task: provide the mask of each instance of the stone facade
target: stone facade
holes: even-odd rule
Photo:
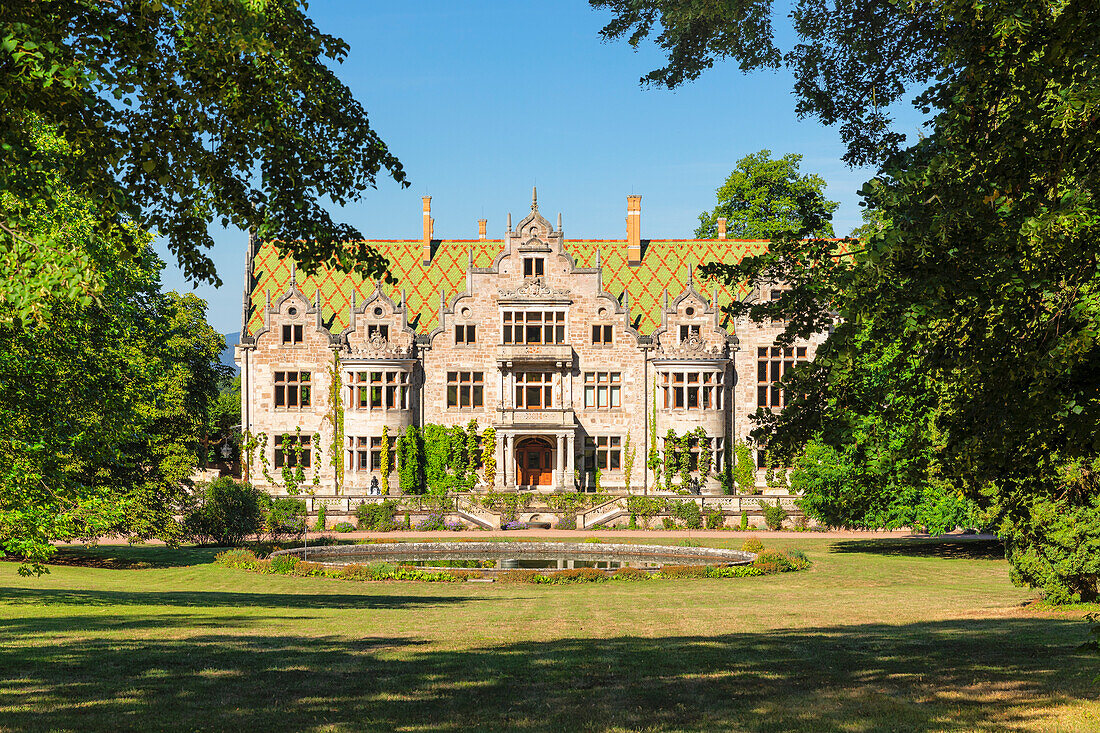
[[[528,216],[508,230],[491,261],[477,267],[470,252],[463,287],[449,297],[440,289],[430,330],[416,327],[427,319],[411,308],[405,291],[393,299],[379,285],[359,301],[354,287],[345,313],[326,312],[321,298],[334,292],[323,276],[312,278],[310,297],[291,266],[289,283],[274,301],[269,290],[257,307],[261,284],[250,252],[243,332],[236,359],[242,370],[242,416],[247,434],[268,436],[260,449],[277,479],[279,465],[309,456],[304,472],[319,494],[364,495],[379,476],[376,460],[383,427],[387,427],[393,453],[397,435],[411,425],[467,425],[496,428],[496,489],[556,491],[593,488],[593,467],[600,468],[600,489],[621,492],[626,483],[627,437],[634,452],[631,490],[653,491],[654,477],[645,467],[654,413],[659,446],[669,429],[680,435],[702,428],[713,450],[715,470],[702,482],[694,472],[691,488],[703,494],[722,493],[716,474],[736,440],[745,440],[751,427],[748,416],[775,398],[761,377],[799,358],[811,357],[815,343],[802,344],[761,366],[760,349],[769,357],[782,324],[731,323],[723,314],[716,288],[708,295],[689,270],[679,291],[650,299],[660,324],[643,334],[626,286],[616,295],[605,289],[601,252],[625,250],[629,268],[642,266],[646,242],[640,239],[640,197],[629,197],[628,239],[599,244],[592,266],[579,266],[561,230],[542,216],[534,199]],[[424,199],[423,267],[434,255],[429,198]],[[251,480],[271,492],[280,490],[254,467]],[[303,437],[301,448],[275,444],[284,434]],[[343,439],[335,446],[333,437],[342,419]],[[743,293],[740,297],[770,297],[770,293]],[[486,243],[484,220],[480,221],[480,242]],[[343,476],[333,465],[334,448]]]

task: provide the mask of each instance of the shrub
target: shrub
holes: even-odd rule
[[[278,497],[271,500],[267,507],[264,519],[264,527],[273,540],[283,537],[300,534],[304,531],[306,524],[306,506],[303,500],[291,497]]]
[[[271,501],[265,493],[249,484],[236,481],[229,477],[222,477],[209,484],[201,485],[193,497],[194,503],[185,514],[183,524],[187,535],[196,542],[223,545],[237,545],[244,541],[247,536],[259,533],[263,525],[264,509]]]
[[[602,544],[602,539],[595,537],[585,538],[584,543],[593,544]]]
[[[277,574],[290,574],[301,561],[298,557],[290,555],[279,555],[270,559],[269,564],[269,572]]]
[[[750,494],[755,493],[756,469],[751,448],[746,443],[738,441],[735,446],[736,462],[733,471],[733,480],[741,494]]]
[[[723,513],[719,510],[708,510],[705,514],[705,525],[708,530],[720,529],[724,527],[725,522]]]
[[[322,504],[317,507],[317,517],[314,531],[318,532],[322,532],[326,530],[326,506]]]
[[[603,570],[596,568],[575,568],[571,569],[566,569],[554,572],[547,576],[551,584],[562,584],[584,582],[600,582],[608,579],[608,574]]]
[[[781,552],[774,550],[766,550],[759,553],[753,565],[763,570],[768,574],[792,571],[796,569],[794,564],[789,557]]]
[[[507,522],[501,526],[501,530],[521,530],[526,528],[526,524],[515,520]]]
[[[637,568],[629,567],[621,567],[614,572],[611,576],[611,580],[634,581],[650,580],[651,575],[645,571]]]
[[[256,569],[260,561],[253,551],[247,549],[239,548],[225,551],[215,556],[215,564],[221,565],[226,567],[251,570]]]
[[[763,543],[757,538],[753,537],[744,541],[742,545],[741,550],[746,552],[759,553],[765,550]]]
[[[332,527],[332,531],[339,533],[347,533],[355,531],[355,526],[350,523],[345,521],[338,523]]]
[[[708,577],[708,566],[704,565],[665,565],[661,567],[660,576],[664,578],[701,578]]]
[[[444,530],[448,529],[443,517],[441,514],[429,514],[427,517],[418,523],[415,528],[418,531],[431,531]]]
[[[772,505],[762,501],[762,505],[765,522],[770,530],[778,530],[782,528],[782,524],[789,516],[787,511],[781,506],[778,500]]]
[[[561,530],[576,530],[576,515],[570,515],[560,519],[554,528]]]
[[[787,550],[787,555],[794,565],[796,570],[800,570],[808,568],[812,564],[805,552],[797,549]]]
[[[378,503],[372,503],[364,502],[357,507],[356,514],[359,529],[367,531],[391,531],[397,527],[394,519],[398,502],[387,500]]]
[[[667,530],[671,530],[676,528],[675,520],[671,517],[663,517],[662,520],[663,528]]]
[[[673,516],[681,520],[688,529],[700,529],[703,525],[703,519],[701,510],[698,504],[693,501],[681,501],[672,503],[671,509]]]
[[[542,575],[539,571],[531,569],[514,569],[498,575],[498,580],[503,583],[533,583],[546,582],[546,576]]]
[[[694,540],[688,539],[683,539],[677,542],[677,546],[688,547],[701,547],[700,543]]]
[[[740,517],[739,526],[740,530],[744,531],[749,529],[749,519],[747,513],[743,512]]]

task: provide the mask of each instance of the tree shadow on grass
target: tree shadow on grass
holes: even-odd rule
[[[830,551],[840,553],[856,553],[918,557],[931,557],[944,559],[987,560],[1003,560],[1005,555],[1003,542],[997,539],[921,538],[880,539],[839,541],[830,545]]]
[[[97,606],[206,607],[304,609],[402,609],[430,606],[482,602],[475,596],[411,595],[383,592],[372,594],[362,594],[349,583],[348,592],[334,592],[330,594],[228,592],[218,591],[126,591],[10,587],[0,587],[0,597],[9,604]]]
[[[225,547],[185,546],[176,548],[158,545],[100,545],[94,546],[68,545],[59,547],[57,552],[48,561],[47,565],[88,567],[103,569],[133,570],[184,567],[211,563],[217,554],[229,549]],[[16,562],[22,562],[17,558],[10,558]]]
[[[580,730],[801,731],[836,733],[853,729],[928,732],[1032,727],[1046,715],[1059,715],[1066,706],[1097,704],[1093,678],[1100,669],[1100,658],[1074,649],[1084,632],[1080,624],[1062,620],[1012,618],[988,620],[958,620],[902,625],[868,625],[705,636],[570,638],[450,650],[385,639],[201,633],[174,640],[170,628],[159,638],[41,638],[30,622],[0,645],[0,716],[7,730],[85,729],[140,730],[390,730],[394,729],[564,731]]]

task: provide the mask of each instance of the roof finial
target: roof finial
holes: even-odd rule
[[[688,266],[688,283],[689,287],[693,287],[693,266],[689,261]]]
[[[296,284],[296,262],[292,260],[291,263],[290,284],[293,288]]]
[[[537,187],[533,186],[532,193],[532,202],[531,209],[533,212],[538,211],[537,196]]]
[[[557,217],[557,228],[559,235],[562,231],[562,216],[561,212],[558,212]]]

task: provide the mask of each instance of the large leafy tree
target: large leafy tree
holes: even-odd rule
[[[339,206],[359,196],[383,172],[406,186],[404,169],[370,125],[365,110],[326,64],[346,57],[348,44],[315,28],[297,0],[137,0],[116,3],[97,0],[5,0],[0,24],[0,190],[10,195],[0,202],[0,266],[9,318],[40,318],[44,294],[59,295],[86,305],[104,288],[103,278],[85,260],[69,254],[57,232],[37,229],[36,208],[53,197],[49,182],[58,175],[81,199],[97,202],[97,233],[119,244],[119,255],[139,256],[144,248],[141,232],[154,231],[165,238],[187,276],[197,281],[219,282],[206,250],[213,245],[207,226],[213,222],[256,230],[263,238],[280,240],[280,248],[308,271],[323,263],[372,277],[383,276],[387,262],[375,251],[343,244],[362,237],[354,228],[334,222],[323,206],[328,200]],[[45,123],[80,156],[47,176],[52,161],[33,141],[34,122]]]
[[[771,446],[796,450],[808,436],[821,435],[836,449],[845,444],[828,428],[886,416],[892,397],[917,389],[933,397],[928,409],[934,428],[901,454],[908,457],[932,447],[945,481],[996,516],[1017,580],[1041,587],[1052,600],[1096,599],[1100,574],[1100,125],[1100,8],[1086,0],[948,0],[914,3],[800,1],[793,14],[801,42],[781,57],[794,69],[800,111],[840,124],[851,162],[880,161],[880,172],[862,192],[881,222],[842,257],[830,243],[795,236],[775,241],[769,253],[737,267],[711,266],[709,273],[730,279],[787,279],[795,288],[777,302],[740,307],[755,317],[790,318],[787,338],[806,336],[842,319],[816,360],[793,378],[794,405],[762,426]],[[736,39],[771,43],[770,31],[752,20],[770,11],[769,3],[611,2],[618,16],[604,33],[640,41],[660,22],[671,62],[653,79],[672,83],[691,78],[722,55],[759,67],[758,52],[744,54]],[[931,119],[926,138],[905,149],[881,109],[911,91]],[[882,353],[907,355],[873,382],[856,383]]]
[[[76,154],[49,129],[37,125],[32,131],[33,144],[52,165],[45,169],[54,206],[28,208],[36,213],[23,224],[32,240],[52,231],[62,247],[93,263],[104,281],[97,301],[83,304],[61,297],[44,297],[48,305],[37,321],[0,320],[0,491],[0,553],[25,558],[24,570],[39,569],[54,551],[53,541],[118,534],[177,542],[181,532],[174,518],[186,482],[198,460],[203,427],[226,369],[217,362],[225,340],[205,322],[205,303],[195,296],[160,292],[159,273],[163,265],[148,246],[149,236],[133,230],[127,239],[145,242],[137,256],[121,257],[123,242],[103,237],[98,226],[98,206],[63,184],[62,173]]]
[[[771,239],[778,235],[802,231],[800,212],[810,209],[822,209],[829,213],[833,212],[839,204],[824,198],[825,180],[816,175],[799,173],[802,156],[798,154],[789,154],[774,160],[769,150],[762,150],[739,159],[734,170],[716,192],[717,204],[712,210],[699,214],[700,225],[695,231],[696,238],[709,239],[717,238],[717,218],[726,218],[728,236],[737,239]],[[832,223],[825,219],[813,236],[833,237]]]

